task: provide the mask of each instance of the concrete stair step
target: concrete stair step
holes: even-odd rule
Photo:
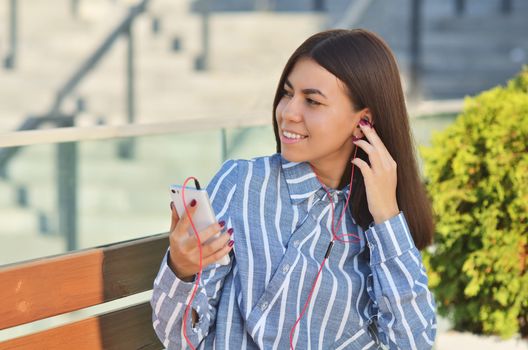
[[[2,97],[2,103],[13,107],[14,111],[27,109],[27,101],[31,101],[34,111],[39,111],[45,108],[44,101],[33,98],[31,91],[41,91],[40,95],[47,93],[65,79],[66,74],[74,69],[82,57],[86,56],[91,47],[101,41],[100,36],[111,28],[119,17],[123,10],[123,6],[118,3],[113,4],[109,1],[103,0],[84,2],[78,19],[73,18],[69,11],[71,2],[67,0],[54,0],[43,3],[18,2],[19,27],[17,60],[15,70],[11,71],[0,70],[0,75],[3,81],[0,90]],[[19,94],[23,90],[29,99],[10,98],[10,91]],[[8,19],[7,6],[2,6],[0,12],[0,18]]]
[[[212,11],[246,11],[261,10],[284,11],[313,11],[314,1],[312,0],[219,0],[211,2],[210,9]],[[199,0],[192,1],[192,11],[197,12],[201,12],[201,6]]]
[[[250,43],[225,49],[225,40],[211,40],[212,61],[212,70],[206,73],[193,71],[194,60],[200,51],[200,16],[185,14],[186,8],[179,7],[176,20],[172,20],[165,14],[163,34],[155,36],[151,33],[149,15],[139,18],[133,29],[136,37],[137,91],[137,121],[148,122],[172,119],[176,115],[211,115],[211,104],[203,104],[205,99],[215,106],[217,114],[233,113],[234,96],[239,96],[236,111],[249,111],[258,108],[268,111],[275,83],[281,68],[275,64],[278,55],[285,55],[299,43],[299,39],[316,22],[323,22],[322,17],[317,15],[275,15],[263,13],[241,14],[216,14],[211,20],[215,35],[221,38],[232,37],[234,41]],[[51,106],[54,92],[69,74],[75,70],[82,58],[79,52],[85,55],[93,49],[82,40],[67,40],[73,44],[62,46],[67,47],[61,53],[67,57],[52,56],[47,65],[43,63],[36,64],[31,56],[23,56],[32,62],[24,65],[10,77],[8,91],[0,90],[0,94],[13,103],[3,107],[7,114],[16,115],[18,111],[26,109],[20,102],[18,91],[25,91],[28,96],[33,95],[30,111],[41,113]],[[124,45],[118,44],[80,86],[75,94],[85,97],[87,107],[94,115],[105,116],[110,124],[125,121],[125,102]],[[256,24],[278,32],[283,25],[291,26],[291,43],[286,42],[287,48],[278,47],[267,39],[274,33],[259,34],[251,30]],[[179,35],[183,41],[184,50],[176,53],[166,49],[173,35]],[[63,43],[64,39],[60,35],[49,43],[46,52]],[[275,71],[263,80],[260,67],[264,64]],[[260,49],[262,54],[255,58],[254,49]],[[88,47],[80,50],[76,41]],[[250,40],[243,33],[252,32]],[[164,91],[153,95],[151,91]],[[14,127],[15,123],[2,123]],[[91,41],[94,47],[98,40]],[[223,90],[216,87],[223,86]]]

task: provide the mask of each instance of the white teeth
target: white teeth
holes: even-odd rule
[[[299,139],[304,138],[306,137],[298,134],[295,134],[287,131],[283,131],[283,135],[287,137],[287,138],[294,139]]]

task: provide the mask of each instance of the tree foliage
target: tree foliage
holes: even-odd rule
[[[432,146],[421,148],[424,164],[427,191],[432,201],[436,224],[435,245],[423,256],[430,274],[430,285],[435,294],[439,313],[450,318],[455,329],[473,332],[479,334],[497,334],[507,338],[520,332],[523,337],[528,337],[528,283],[527,264],[528,242],[528,66],[521,73],[504,87],[496,87],[473,98],[466,98],[463,111],[447,129],[433,135]]]

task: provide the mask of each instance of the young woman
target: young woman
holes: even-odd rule
[[[436,332],[435,304],[427,285],[428,280],[419,251],[431,242],[434,229],[430,204],[420,181],[398,69],[390,49],[377,35],[364,30],[330,30],[310,36],[293,54],[282,72],[273,105],[273,123],[277,145],[277,154],[251,160],[231,160],[224,163],[207,188],[219,222],[200,233],[203,273],[184,322],[185,311],[190,300],[200,263],[197,238],[186,234],[190,224],[187,214],[179,219],[173,205],[169,249],[154,284],[152,301],[154,330],[168,349],[191,347],[209,349],[371,349],[383,347],[394,349],[428,349],[432,347]],[[214,263],[227,254],[231,257],[229,266]],[[191,214],[198,208],[195,201],[188,205]]]

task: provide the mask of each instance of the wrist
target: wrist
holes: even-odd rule
[[[398,207],[396,206],[395,208],[385,211],[382,213],[375,216],[373,216],[374,222],[375,224],[379,224],[384,222],[399,214],[400,211]]]
[[[179,271],[176,267],[176,265],[172,259],[169,251],[167,258],[167,263],[169,267],[176,276],[179,279],[184,282],[193,282],[195,279],[195,275],[186,276]]]

